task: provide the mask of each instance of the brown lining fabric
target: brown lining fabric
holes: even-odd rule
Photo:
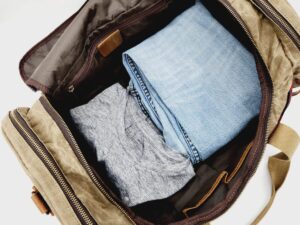
[[[103,32],[103,30],[127,16],[129,16],[124,14],[132,14],[145,8],[149,5],[157,2],[157,0],[140,1],[136,0],[128,2],[124,0],[113,1],[105,0],[100,2],[96,0],[90,0],[76,13],[68,20],[47,37],[30,50],[21,61],[20,66],[21,74],[25,79],[25,83],[29,78],[28,73],[25,73],[27,66],[38,64],[32,69],[31,80],[35,80],[35,82],[31,81],[30,86],[37,84],[39,84],[36,88],[43,87],[44,92],[46,89],[48,94],[52,93],[56,87],[64,84],[69,72],[72,72],[74,76],[78,70],[76,69],[81,67],[87,56],[87,53],[90,48],[90,43],[97,37],[94,33],[98,33],[97,29]],[[51,41],[51,46],[46,48],[46,52],[40,49],[45,47]],[[40,55],[42,53],[43,57],[39,59],[33,57]],[[107,15],[106,10],[110,10],[109,15]],[[62,61],[57,61],[61,58],[65,59]],[[27,60],[32,58],[32,62]],[[51,52],[47,51],[51,48]],[[52,44],[53,41],[56,45]]]
[[[37,81],[30,79],[30,77],[40,62],[41,62],[42,58],[35,64],[29,59],[36,56],[34,55],[38,54],[40,55],[39,49],[46,45],[47,45],[47,50],[43,56],[44,58],[47,55],[68,25],[69,25],[76,16],[78,13],[87,2],[87,0],[80,9],[71,16],[53,31],[43,39],[35,45],[24,55],[19,64],[19,69],[21,77],[25,83],[29,85],[33,90],[40,90],[44,93],[48,93],[49,91],[48,87],[45,86],[41,84]],[[28,68],[31,68],[29,72]]]
[[[97,48],[99,52],[103,57],[107,57],[109,55],[117,48],[122,44],[123,40],[121,35],[120,30],[117,30],[110,34],[103,40],[97,45]]]
[[[189,217],[188,212],[201,206],[212,194],[218,186],[223,179],[224,184],[225,182],[227,185],[238,172],[245,160],[252,146],[252,141],[246,148],[236,166],[234,169],[231,173],[229,173],[226,171],[222,171],[214,183],[211,188],[199,201],[196,205],[182,210],[183,214],[187,217]]]
[[[228,172],[224,171],[217,177],[217,178],[215,182],[212,186],[210,190],[202,197],[196,205],[192,207],[186,208],[182,211],[185,216],[188,217],[189,217],[188,212],[191,210],[195,209],[199,207],[210,197],[222,180],[223,180],[224,176],[228,175]]]
[[[265,77],[266,68],[258,62],[258,71],[261,79],[263,96],[260,116],[259,117],[259,122],[258,126],[259,128],[256,133],[253,143],[252,149],[249,154],[241,168],[240,167],[239,175],[232,180],[228,185],[229,190],[227,191],[225,199],[220,201],[216,201],[217,203],[216,205],[212,198],[209,198],[202,206],[199,213],[195,212],[187,221],[192,224],[197,224],[197,223],[210,221],[226,211],[230,206],[237,198],[242,189],[244,188],[247,182],[254,173],[257,165],[262,155],[263,149],[259,148],[259,145],[263,144],[264,147],[266,134],[264,131],[266,128],[266,123],[263,122],[267,120],[270,110],[270,101],[271,97],[270,92],[272,88],[270,77]],[[214,194],[216,195],[218,189],[223,188],[220,185]]]

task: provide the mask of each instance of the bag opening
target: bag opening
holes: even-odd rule
[[[74,125],[69,114],[69,109],[85,103],[114,83],[118,82],[124,86],[128,85],[129,78],[122,64],[121,53],[135,45],[164,27],[170,20],[196,1],[187,1],[183,3],[177,0],[172,1],[157,1],[147,6],[143,5],[148,15],[130,19],[130,27],[118,24],[110,24],[110,30],[115,31],[116,26],[120,28],[123,40],[123,44],[105,58],[96,50],[89,53],[82,54],[86,59],[88,63],[79,70],[85,73],[75,73],[76,69],[66,77],[63,77],[64,81],[55,82],[48,93],[48,97],[55,108],[65,119],[89,163],[93,168],[98,176],[104,181],[107,189],[120,205],[124,207],[135,220],[142,224],[167,224],[177,222],[176,224],[184,223],[188,221],[192,224],[210,220],[226,210],[234,201],[254,171],[261,155],[265,144],[266,116],[268,115],[271,101],[271,82],[267,75],[267,71],[261,63],[261,60],[248,36],[236,20],[220,2],[207,0],[202,1],[215,18],[229,31],[250,51],[255,55],[258,74],[260,79],[263,99],[262,99],[260,115],[252,120],[243,131],[211,157],[195,166],[196,176],[181,190],[168,198],[144,203],[128,209],[118,198],[118,191],[108,177],[102,165],[98,163],[88,144],[80,134]],[[121,21],[126,21],[125,14]],[[78,68],[84,64],[78,63]],[[44,60],[48,61],[47,56]]]

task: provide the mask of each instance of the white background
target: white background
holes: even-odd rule
[[[18,71],[18,65],[19,61],[25,52],[78,9],[85,2],[83,0],[0,0],[0,114],[0,118],[4,117],[8,111],[20,106],[30,106],[41,94],[32,92],[22,81]],[[25,224],[32,225],[57,225],[60,223],[53,217],[40,215],[39,211],[31,201],[30,196],[32,184],[28,177],[24,173],[19,163],[10,148],[1,136],[0,143],[0,224],[7,225]],[[212,223],[219,225],[243,225],[250,224],[251,219],[255,217],[262,208],[269,198],[270,192],[269,177],[267,171],[267,157],[277,151],[268,146],[261,164],[256,174],[233,207],[223,216]],[[264,225],[279,225],[283,224],[292,225],[296,225],[300,224],[299,206],[300,198],[300,183],[299,179],[300,163],[300,150],[295,154],[289,175],[284,186],[280,191],[272,208],[261,224]],[[294,128],[300,133],[300,96],[292,99],[292,102],[282,121]],[[299,0],[289,0],[292,5],[296,8],[300,15],[300,4]]]

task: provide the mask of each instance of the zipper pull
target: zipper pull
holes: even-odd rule
[[[54,215],[50,208],[38,190],[34,185],[33,188],[31,189],[33,189],[31,198],[39,210],[42,214],[50,215],[54,216]]]

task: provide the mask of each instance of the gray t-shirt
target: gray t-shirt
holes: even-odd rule
[[[97,151],[98,161],[104,161],[108,172],[112,180],[119,189],[122,201],[129,206],[133,206],[147,201],[160,199],[168,197],[179,190],[195,175],[193,167],[189,159],[180,153],[168,148],[158,130],[142,111],[132,96],[120,84],[115,84],[102,92],[88,103],[71,110],[71,115],[75,123],[85,137]]]

